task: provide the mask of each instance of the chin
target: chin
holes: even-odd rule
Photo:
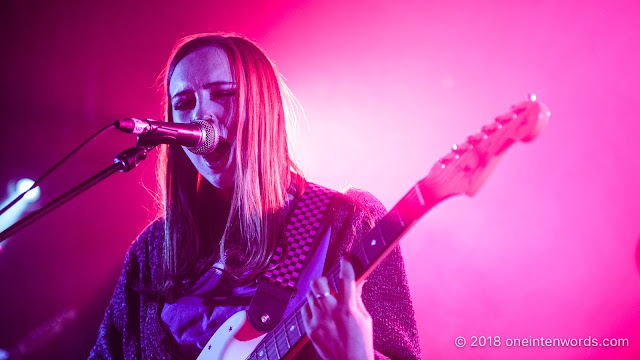
[[[229,190],[233,188],[234,184],[234,179],[233,177],[229,178],[223,175],[215,176],[215,175],[211,177],[205,177],[213,186],[221,190]]]

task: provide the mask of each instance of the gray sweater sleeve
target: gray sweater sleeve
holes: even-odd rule
[[[123,269],[98,331],[97,341],[89,355],[88,359],[174,359],[175,349],[173,339],[169,338],[159,321],[158,310],[159,304],[144,297],[140,292],[139,288],[149,288],[154,281],[153,270],[158,262],[163,236],[163,220],[157,220],[146,228],[131,246],[126,254]]]

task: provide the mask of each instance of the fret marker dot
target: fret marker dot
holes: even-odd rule
[[[259,354],[259,356],[263,356],[264,353],[262,352],[264,351],[260,351]]]
[[[375,239],[371,241],[371,246],[375,246],[376,244],[376,240]]]
[[[289,329],[292,333],[293,332],[295,328],[294,328],[293,324]]]

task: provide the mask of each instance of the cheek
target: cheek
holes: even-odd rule
[[[224,112],[222,116],[224,120],[222,120],[226,129],[227,133],[227,137],[228,139],[231,133],[235,134],[235,130],[237,125],[235,120],[236,112],[235,108],[236,100],[232,98],[228,98],[224,105]]]
[[[174,122],[177,123],[185,123],[189,122],[188,118],[188,114],[185,113],[187,112],[179,111],[173,111],[172,109],[172,117]]]

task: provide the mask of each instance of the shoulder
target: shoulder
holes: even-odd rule
[[[356,206],[366,210],[374,215],[381,216],[387,211],[384,205],[373,195],[367,191],[355,188],[351,188],[344,192],[344,196],[350,200]]]
[[[136,241],[154,241],[158,239],[162,239],[164,236],[165,222],[164,217],[159,217],[154,220],[142,230],[138,237]]]
[[[144,228],[133,242],[126,253],[125,262],[125,268],[130,267],[134,268],[135,272],[145,271],[162,258],[164,242],[164,218],[157,218]]]
[[[148,294],[152,294],[160,274],[160,267],[157,265],[162,263],[164,240],[164,219],[158,218],[153,221],[143,229],[136,239],[132,243],[125,256],[124,263],[120,278],[123,288],[129,291],[133,291]]]
[[[144,252],[149,252],[149,250],[158,250],[162,245],[164,237],[164,226],[165,222],[163,217],[158,217],[143,229],[131,245],[129,252],[133,252],[137,254]]]
[[[335,203],[334,208],[338,215],[346,216],[350,215],[357,219],[368,218],[375,223],[386,214],[387,211],[384,205],[373,195],[367,191],[355,188],[349,188],[349,189],[339,194]]]
[[[335,211],[337,216],[349,216],[366,214],[371,217],[376,221],[384,215],[387,211],[383,204],[373,195],[367,191],[356,188],[350,188],[345,191],[338,191],[310,182],[305,182],[302,188],[305,193],[311,191],[316,193],[311,197],[322,198],[327,194],[331,194],[334,196],[331,207]]]
[[[328,254],[325,264],[325,271],[336,264],[339,257],[347,253],[356,241],[366,233],[386,214],[386,210],[383,204],[374,196],[370,193],[364,190],[351,188],[343,192],[337,192],[334,197],[331,204],[331,213],[327,220],[331,228],[331,237]]]

